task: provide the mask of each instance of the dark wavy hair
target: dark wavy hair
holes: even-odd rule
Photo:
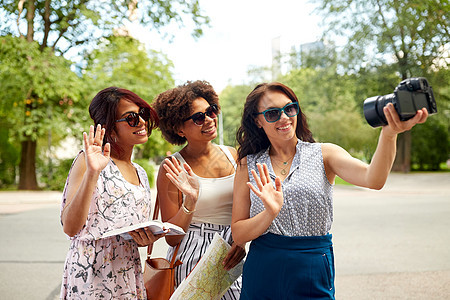
[[[263,129],[258,127],[255,121],[255,117],[258,112],[258,105],[262,97],[268,92],[280,92],[284,94],[293,102],[299,102],[294,92],[290,88],[283,84],[278,82],[273,82],[271,83],[264,83],[257,85],[251,93],[247,96],[243,111],[241,125],[238,130],[236,135],[236,139],[238,143],[238,161],[250,154],[254,154],[266,149],[270,146],[270,142],[266,134]],[[308,142],[315,142],[307,123],[306,117],[303,113],[299,104],[299,113],[297,116],[297,120],[296,135],[300,140]]]
[[[103,144],[110,143],[111,149],[117,153],[121,152],[121,148],[112,137],[112,134],[116,127],[116,116],[118,104],[121,99],[129,101],[135,104],[141,108],[146,108],[150,109],[150,118],[146,125],[147,133],[149,137],[152,131],[152,130],[158,126],[158,118],[156,113],[147,102],[136,94],[126,89],[115,87],[109,87],[100,91],[92,100],[89,107],[89,113],[91,118],[94,122],[94,125],[101,124],[105,129],[105,134]]]
[[[182,145],[186,142],[186,138],[179,135],[178,132],[180,128],[183,124],[185,119],[189,117],[191,112],[191,106],[193,101],[201,97],[205,99],[210,105],[215,104],[220,108],[218,95],[216,93],[211,84],[206,81],[196,80],[198,81],[188,81],[184,84],[159,94],[153,102],[152,105],[156,112],[159,118],[159,127],[164,137],[169,143],[177,145]]]

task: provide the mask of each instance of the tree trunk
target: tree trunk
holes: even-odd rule
[[[397,151],[395,160],[392,169],[392,171],[407,173],[410,172],[411,156],[411,131],[407,131],[398,135],[397,144]]]
[[[397,146],[396,157],[393,164],[392,171],[407,173],[410,172],[411,156],[411,131],[407,131],[398,135],[397,142]],[[409,52],[402,48],[403,56],[399,60],[398,64],[399,66],[399,70],[401,74],[402,80],[408,79],[407,69],[408,71],[408,54]],[[403,35],[402,38],[403,41]]]
[[[34,23],[35,11],[36,9],[34,1],[28,1],[27,12],[26,16],[27,22],[27,41],[29,42],[33,42],[34,40]]]
[[[30,139],[21,142],[22,147],[21,152],[21,158],[19,166],[19,183],[18,190],[38,190],[39,188],[37,183],[36,172],[36,152],[37,142]]]

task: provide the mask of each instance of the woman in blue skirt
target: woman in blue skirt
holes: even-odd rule
[[[382,129],[376,151],[369,165],[350,156],[348,152],[336,145],[325,143],[315,143],[305,117],[300,108],[297,97],[290,88],[280,83],[259,84],[248,96],[244,108],[241,125],[237,133],[238,149],[238,166],[235,178],[232,217],[232,231],[234,240],[238,245],[252,241],[244,267],[242,283],[241,299],[334,299],[334,257],[330,231],[333,219],[332,194],[334,179],[338,176],[355,185],[376,189],[382,189],[395,159],[397,134],[410,129],[416,124],[425,122],[428,115],[426,109],[419,110],[413,119],[401,122],[392,104],[387,105],[383,110],[388,122]]]

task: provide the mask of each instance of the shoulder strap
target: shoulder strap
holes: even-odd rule
[[[157,220],[159,215],[160,206],[160,202],[158,196],[156,198],[154,210],[153,215],[153,220]],[[178,243],[174,251],[171,262],[170,263],[170,267],[172,268],[176,265],[174,264],[178,265],[179,263],[175,261],[179,247],[180,247],[181,242],[179,243]],[[182,194],[180,190],[178,190],[178,203],[179,207],[181,207],[182,201]],[[149,257],[151,254],[152,250],[152,246],[149,246],[147,249],[147,256]]]
[[[182,155],[178,152],[175,153],[171,155],[174,156],[177,160],[181,161],[180,162],[182,166],[185,162],[186,164],[186,162]]]
[[[230,151],[227,146],[223,145],[218,145],[220,148],[224,153],[227,157],[229,161],[230,161],[236,171],[237,166],[236,162]]]

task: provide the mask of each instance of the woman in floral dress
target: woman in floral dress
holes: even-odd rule
[[[64,232],[70,237],[71,243],[65,264],[60,299],[146,299],[138,247],[152,245],[160,236],[155,236],[149,231],[141,229],[130,233],[133,239],[126,240],[121,235],[102,239],[102,235],[107,231],[143,222],[150,219],[150,189],[147,175],[143,168],[131,161],[132,152],[134,145],[146,143],[152,129],[156,127],[158,120],[156,114],[147,102],[129,90],[114,87],[110,87],[99,92],[93,99],[89,108],[90,115],[97,127],[91,126],[88,134],[83,132],[84,148],[76,157],[69,173],[64,190],[61,208],[61,220]]]

